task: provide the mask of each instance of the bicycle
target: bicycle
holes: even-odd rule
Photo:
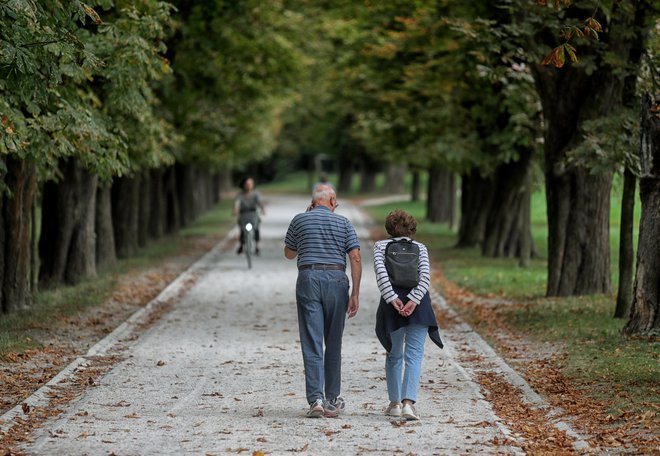
[[[255,234],[256,224],[255,215],[251,214],[243,214],[239,221],[241,232],[241,239],[243,243],[243,250],[246,256],[248,266],[248,270],[252,268],[252,255],[255,249]]]

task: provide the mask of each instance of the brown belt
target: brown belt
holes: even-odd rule
[[[345,271],[345,266],[341,264],[305,264],[298,267],[299,270],[310,270],[308,269],[317,270],[338,270]]]

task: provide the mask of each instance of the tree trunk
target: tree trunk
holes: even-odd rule
[[[233,187],[231,169],[227,168],[221,171],[218,178],[219,186],[219,193],[227,193],[233,191]],[[308,187],[311,189],[312,184]]]
[[[412,174],[411,197],[411,201],[416,202],[414,201],[419,201],[420,197],[420,185],[421,187],[420,170],[414,170]]]
[[[112,208],[112,218],[116,249],[117,258],[127,258],[136,254],[138,249],[138,241],[139,199],[140,179],[134,176],[128,176],[124,177],[119,177],[114,179],[111,192]]]
[[[166,234],[172,234],[178,232],[181,226],[180,222],[181,218],[180,214],[179,199],[178,185],[175,168],[174,166],[171,166],[166,169],[164,176],[164,189],[166,197],[166,213],[165,222],[166,220],[165,231]]]
[[[97,174],[92,174],[81,168],[80,173],[80,188],[82,192],[80,196],[80,205],[77,223],[72,235],[71,246],[65,273],[65,283],[70,284],[75,284],[88,278],[96,276],[96,239],[95,232],[96,198],[98,179]]]
[[[437,223],[449,223],[451,228],[454,220],[455,206],[455,175],[442,166],[435,164],[429,170],[429,175],[427,189],[427,219],[432,222]]]
[[[219,203],[221,201],[221,197],[223,182],[223,175],[219,173],[213,173],[212,184],[212,207]]]
[[[609,229],[609,204],[612,172],[605,172],[601,175],[593,175],[587,164],[566,164],[566,153],[582,142],[581,127],[585,122],[605,118],[624,107],[623,96],[626,79],[622,77],[620,61],[632,68],[636,68],[643,42],[644,27],[634,27],[638,20],[644,23],[645,2],[634,2],[625,5],[614,2],[609,18],[601,17],[605,24],[599,41],[606,44],[611,54],[608,60],[586,48],[584,58],[593,58],[597,69],[589,72],[584,66],[566,65],[560,69],[535,63],[531,66],[542,105],[545,126],[544,141],[546,192],[548,211],[548,273],[547,296],[556,296],[611,292]],[[550,35],[543,33],[538,34],[541,40]]]
[[[565,165],[566,152],[580,140],[578,132],[579,116],[588,114],[590,118],[607,115],[616,104],[621,105],[621,87],[617,87],[617,81],[602,74],[598,75],[605,79],[603,87],[573,68],[561,70],[545,68],[537,73],[539,91],[543,102],[546,123],[544,147],[545,155],[545,176],[548,222],[548,269],[547,296],[579,295],[610,292],[609,204],[612,174],[592,175],[586,168]],[[605,106],[598,105],[601,100]]]
[[[473,169],[469,174],[463,174],[461,181],[461,215],[456,248],[469,248],[480,246],[483,241],[488,214],[493,203],[494,191],[494,181],[492,177],[484,178],[477,169]]]
[[[585,170],[575,170],[564,176],[555,177],[546,175],[546,189],[548,204],[549,260],[547,296],[563,296],[607,293],[611,292],[609,227],[610,195],[612,177],[610,173],[600,176],[592,176]]]
[[[116,264],[117,260],[112,217],[111,188],[111,183],[99,183],[96,198],[96,223],[95,227],[96,233],[96,263],[98,271],[104,271],[111,270]]]
[[[635,197],[636,177],[627,167],[624,172],[624,183],[622,197],[622,202],[620,228],[619,263],[619,281],[616,306],[614,316],[616,318],[624,318],[629,315],[633,293],[633,234]]]
[[[26,308],[31,304],[32,296],[30,273],[30,257],[32,213],[32,207],[36,190],[36,165],[29,161],[19,159],[9,154],[5,160],[7,171],[5,178],[5,184],[12,194],[11,196],[5,195],[0,196],[0,219],[1,223],[0,234],[0,247],[2,251],[0,255],[0,297],[2,312],[8,312]]]
[[[7,303],[5,303],[3,291],[5,278],[4,279],[5,263],[5,252],[6,248],[5,231],[5,226],[4,207],[6,195],[2,194],[0,197],[0,313],[4,313],[13,310]],[[6,166],[6,158],[1,156],[0,157],[0,163]],[[4,184],[6,179],[6,175],[0,175]]]
[[[194,192],[195,182],[194,184],[193,168],[189,165],[177,163],[175,165],[175,169],[178,194],[177,193],[180,213],[180,218],[179,222],[180,226],[185,227],[195,218],[195,213],[194,200],[195,202]]]
[[[519,160],[499,165],[494,174],[494,184],[493,189],[494,195],[485,226],[484,240],[482,246],[482,255],[489,257],[515,257],[520,258],[522,264],[528,264],[531,255],[532,241],[530,215],[531,194],[532,190],[531,167],[533,151],[529,149],[521,152]]]
[[[145,170],[140,174],[139,193],[138,224],[138,246],[143,247],[147,245],[149,238],[149,228],[152,215],[151,194],[151,175],[149,170]]]
[[[407,170],[407,165],[390,164],[387,170],[384,190],[390,194],[399,194],[403,193],[405,186],[405,178]]]
[[[162,237],[166,230],[166,195],[164,187],[164,173],[161,167],[156,169],[152,169],[149,181],[151,186],[150,195],[150,207],[151,215],[149,219],[148,227],[149,237],[153,239],[158,239]]]
[[[96,243],[94,230],[95,214],[95,203],[97,187],[97,176],[88,172],[75,159],[61,160],[59,165],[63,180],[57,183],[51,181],[44,184],[42,203],[42,211],[41,236],[39,242],[39,250],[41,262],[39,276],[40,285],[47,289],[63,284],[74,284],[96,275]]]
[[[377,168],[375,164],[370,159],[365,158],[362,165],[360,184],[360,194],[366,194],[375,192],[376,188],[376,184]]]
[[[654,103],[647,94],[642,105],[641,140],[641,157],[642,171],[640,179],[641,216],[640,223],[636,273],[630,317],[624,329],[624,333],[628,334],[643,333],[660,330],[660,120],[650,109],[657,108],[660,104],[657,99]]]

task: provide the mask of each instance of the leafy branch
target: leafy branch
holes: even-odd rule
[[[571,42],[577,39],[583,40],[586,39],[599,39],[599,35],[603,30],[602,25],[592,16],[584,20],[581,26],[567,26],[562,29],[561,36],[564,42],[552,50],[542,61],[542,65],[552,65],[558,68],[564,67],[567,57],[574,63],[578,61],[576,49]],[[547,0],[537,0],[537,4],[541,6],[547,6]],[[559,11],[560,5],[560,0],[554,0],[554,8]],[[570,6],[572,0],[564,0],[563,3],[565,8]]]

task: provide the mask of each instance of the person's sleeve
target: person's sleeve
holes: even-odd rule
[[[430,285],[430,264],[428,251],[425,245],[420,243],[416,243],[419,247],[419,284],[411,290],[407,296],[409,300],[419,304],[424,296],[428,292]]]
[[[376,242],[374,245],[374,252],[373,256],[374,260],[374,269],[378,288],[383,299],[388,303],[397,298],[397,296],[392,287],[385,265],[385,250],[386,242]]]
[[[347,253],[357,248],[357,249],[361,248],[354,228],[350,222],[346,218],[346,229],[347,233],[346,240],[345,252]]]
[[[296,251],[298,250],[297,244],[296,225],[295,223],[296,219],[294,218],[288,227],[287,232],[285,238],[285,246],[291,250]]]

